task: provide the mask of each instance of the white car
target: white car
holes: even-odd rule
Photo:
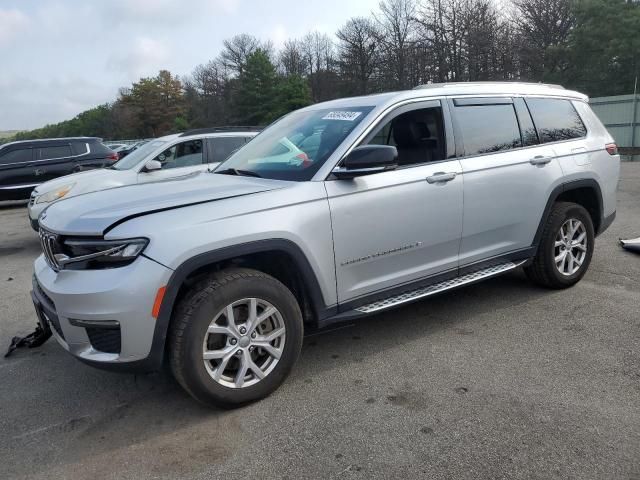
[[[109,168],[87,171],[61,177],[39,185],[31,194],[28,209],[31,226],[34,230],[38,231],[38,219],[43,210],[55,201],[86,193],[133,184],[153,182],[189,175],[202,171],[211,170],[258,133],[249,129],[213,128],[188,131],[181,134],[175,134],[151,140]]]

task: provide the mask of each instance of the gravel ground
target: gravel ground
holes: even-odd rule
[[[351,326],[307,338],[297,368],[281,388],[268,399],[235,411],[208,410],[196,404],[166,374],[128,375],[98,371],[76,361],[51,340],[39,349],[17,351],[9,359],[0,359],[0,478],[192,478],[465,478],[640,479],[640,256],[620,250],[616,238],[640,236],[640,163],[623,165],[616,223],[599,239],[591,267],[583,281],[569,291],[547,291],[531,286],[520,271],[368,319]],[[0,206],[0,345],[7,346],[12,336],[30,332],[36,319],[29,295],[32,262],[39,253],[37,235],[29,229],[24,203]]]

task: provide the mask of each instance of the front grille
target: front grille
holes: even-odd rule
[[[60,271],[60,267],[54,255],[61,253],[61,245],[57,235],[40,227],[39,232],[40,241],[44,256],[46,261],[51,268],[56,271]]]
[[[92,346],[95,350],[107,353],[115,353],[119,354],[121,351],[121,332],[119,327],[115,328],[91,327],[87,327],[86,331]]]
[[[35,192],[32,192],[30,198],[29,202],[29,206],[33,206],[35,203],[36,196],[37,196]]]

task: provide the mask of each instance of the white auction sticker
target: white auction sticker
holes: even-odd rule
[[[326,120],[336,120],[349,121],[353,121],[359,117],[363,113],[361,112],[339,111],[330,112],[321,119]]]

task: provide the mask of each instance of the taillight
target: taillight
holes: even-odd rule
[[[107,158],[108,160],[115,161],[119,160],[119,154],[115,152],[112,152]]]
[[[617,155],[618,153],[617,145],[614,143],[609,143],[605,145],[605,147],[606,151],[611,155]]]

